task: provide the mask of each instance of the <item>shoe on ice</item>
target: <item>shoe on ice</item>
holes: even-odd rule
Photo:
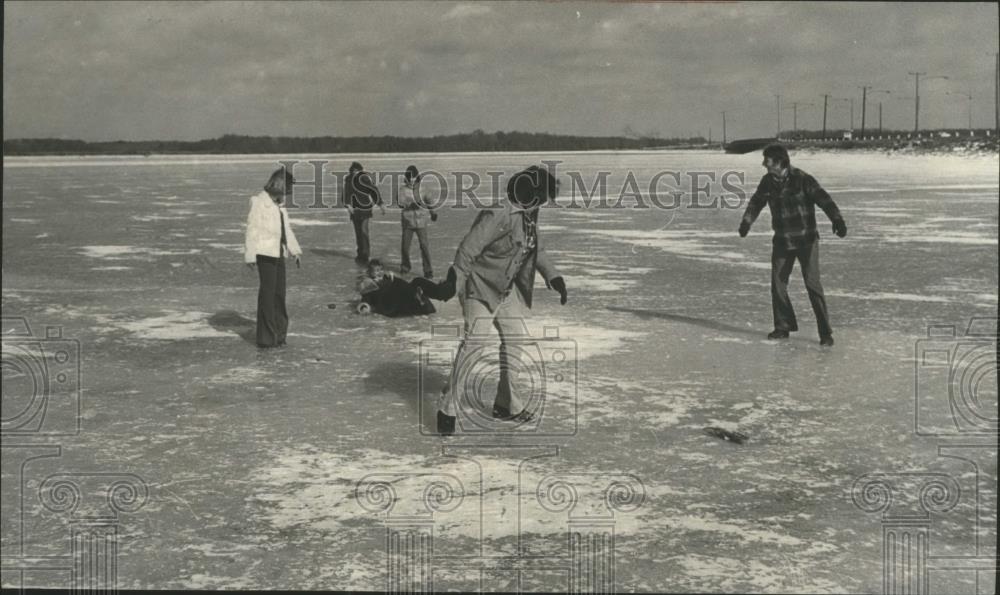
[[[494,406],[492,412],[492,418],[504,421],[511,421],[521,423],[529,422],[534,419],[534,414],[526,409],[516,414],[512,414],[508,409],[495,405]]]
[[[820,337],[820,345],[828,347],[834,345],[834,340],[832,335],[825,335]]]
[[[457,289],[456,285],[457,281],[457,274],[454,267],[450,267],[445,280],[437,284],[436,292],[437,296],[430,296],[443,301],[447,301],[455,296]]]
[[[449,436],[454,434],[455,428],[456,416],[449,416],[438,410],[437,415],[437,433],[443,436]]]
[[[785,339],[789,338],[789,331],[785,330],[781,330],[775,329],[767,335],[767,338],[771,340],[781,339]]]

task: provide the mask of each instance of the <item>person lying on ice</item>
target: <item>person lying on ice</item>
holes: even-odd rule
[[[439,284],[424,278],[414,278],[410,283],[385,270],[379,259],[372,259],[368,265],[366,273],[359,279],[357,288],[362,297],[359,306],[359,313],[373,312],[390,317],[395,317],[434,314],[436,310],[430,300],[435,299],[446,301],[455,292],[444,288],[454,288],[454,272],[450,272],[448,279]]]

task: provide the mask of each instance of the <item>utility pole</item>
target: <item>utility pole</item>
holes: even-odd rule
[[[882,133],[882,103],[880,100],[879,105],[879,137]],[[887,90],[875,90],[871,93],[874,95],[880,93],[891,94],[891,91]],[[862,136],[864,132],[864,123],[862,125]],[[864,121],[864,116],[862,120]]]
[[[828,104],[829,94],[824,94],[823,97],[824,101],[823,108],[823,117],[822,132],[822,136],[825,140],[826,135],[827,123],[827,110]]]
[[[852,96],[850,99],[850,128],[853,136],[854,124],[854,99]]]
[[[921,72],[909,72],[908,74],[915,77],[915,117],[914,134],[918,133],[919,129],[919,80],[920,76],[927,73]]]
[[[914,133],[919,133],[919,113],[920,109],[919,86],[920,76],[927,74],[924,72],[909,72],[910,75],[915,77],[915,122]],[[925,77],[925,81],[935,79],[943,79],[947,80],[948,76],[935,75],[937,76]]]
[[[861,133],[862,139],[864,136],[866,125],[866,98],[867,90],[871,88],[871,86],[861,86],[862,92],[862,110]]]
[[[1000,134],[1000,53],[995,53],[996,66],[995,71],[995,132]]]
[[[781,127],[780,113],[781,111],[781,98],[780,94],[775,94],[776,100],[777,127],[776,133],[776,137],[780,137]]]
[[[721,114],[722,114],[723,134],[723,145],[725,145],[727,141],[726,122],[726,111],[722,111]]]
[[[801,105],[802,107],[814,105],[810,103],[796,102],[792,102],[793,116],[793,132],[797,132],[797,107]]]

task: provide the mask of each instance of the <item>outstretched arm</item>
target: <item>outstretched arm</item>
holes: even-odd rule
[[[812,176],[806,176],[803,189],[805,194],[815,205],[820,207],[832,222],[842,220],[842,216],[836,204],[830,196],[819,184]]]
[[[745,236],[750,227],[759,215],[764,206],[767,202],[768,194],[767,188],[768,180],[766,176],[760,180],[757,189],[751,198],[742,218],[740,228],[740,235]]]
[[[812,176],[806,176],[803,189],[806,197],[823,210],[832,223],[834,232],[840,237],[845,237],[847,233],[846,224],[838,207],[828,193],[819,184]]]
[[[562,275],[558,270],[545,250],[539,235],[536,254],[535,267],[542,275],[547,287],[556,290],[560,295],[560,301],[561,305],[565,305],[568,297],[566,286]]]

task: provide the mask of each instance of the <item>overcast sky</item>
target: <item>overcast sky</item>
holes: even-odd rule
[[[913,70],[951,77],[921,82],[921,126],[965,126],[968,99],[948,92],[971,94],[975,126],[993,126],[995,57],[998,35],[998,4],[712,3],[645,3],[264,2],[156,3],[4,2],[3,138],[56,137],[90,140],[201,139],[228,133],[256,135],[430,135],[486,129],[617,136],[627,129],[664,136],[721,134],[723,110],[727,110],[729,138],[773,134],[776,124],[776,94],[783,95],[782,128],[792,128],[792,101],[815,104],[798,108],[798,127],[821,127],[823,93],[856,100],[856,127],[861,122],[861,84],[893,92],[874,95],[869,104],[868,127],[877,126],[877,103],[882,101],[885,126],[913,128]],[[848,101],[830,101],[829,127],[848,125]]]

